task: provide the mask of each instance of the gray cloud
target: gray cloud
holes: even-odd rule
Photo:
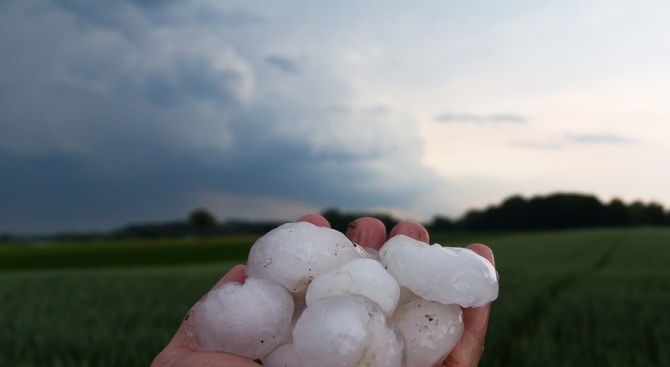
[[[158,6],[139,6],[140,1],[116,1],[112,2],[98,1],[52,0],[46,2],[50,5],[53,4],[62,10],[75,16],[79,26],[93,27],[97,27],[117,32],[128,39],[134,39],[139,38],[151,28],[151,24],[157,21],[161,16],[165,15]],[[165,2],[166,6],[172,2]]]
[[[199,23],[214,24],[219,24],[223,23],[230,26],[261,25],[268,21],[263,17],[248,11],[240,9],[236,9],[228,11],[224,11],[219,8],[207,5],[208,4],[203,4],[198,8],[196,9],[195,14],[196,18]]]
[[[512,114],[500,114],[484,115],[464,113],[451,113],[447,112],[434,117],[435,121],[443,123],[524,123],[528,120],[523,116]]]
[[[569,133],[565,135],[568,140],[575,143],[584,144],[627,144],[636,143],[637,140],[631,137],[607,133],[597,134],[573,134]]]
[[[193,98],[197,100],[208,100],[226,105],[233,103],[237,99],[236,94],[244,80],[245,76],[236,70],[214,70],[210,62],[205,59],[188,60],[181,60],[172,70],[151,72],[144,76],[140,87],[147,99],[161,106],[173,106],[183,103],[187,103],[189,98]]]
[[[300,72],[300,68],[299,63],[295,60],[286,57],[275,55],[270,55],[265,58],[266,62],[276,68],[283,72],[290,74],[296,74]]]
[[[354,107],[347,103],[349,97],[341,81],[326,75],[300,83],[305,76],[296,75],[295,89],[281,93],[273,89],[276,81],[255,73],[267,62],[285,71],[300,70],[297,61],[269,55],[265,50],[250,49],[248,43],[242,50],[236,43],[194,23],[171,29],[165,22],[184,22],[199,11],[183,4],[179,20],[166,13],[170,6],[138,6],[129,2],[109,6],[109,13],[78,2],[59,1],[57,9],[44,2],[42,12],[33,12],[23,3],[0,3],[0,21],[14,30],[0,34],[0,46],[10,57],[0,58],[0,111],[0,181],[4,184],[0,194],[0,231],[51,231],[69,229],[105,229],[132,221],[170,219],[185,215],[204,193],[275,198],[314,207],[334,206],[360,210],[373,207],[404,208],[442,183],[436,174],[420,165],[422,147],[413,123],[386,106]]]
[[[509,145],[514,147],[526,149],[539,150],[558,150],[567,148],[574,144],[633,144],[639,142],[635,138],[619,135],[607,133],[597,134],[591,134],[583,133],[579,134],[567,133],[557,139],[547,140],[513,140],[509,142]]]

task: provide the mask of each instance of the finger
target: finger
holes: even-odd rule
[[[308,222],[320,227],[325,227],[330,228],[330,225],[328,221],[322,216],[321,215],[312,213],[313,214],[308,214],[303,216],[298,219],[298,221],[307,222]]]
[[[212,288],[213,289],[230,282],[244,283],[246,277],[246,269],[245,265],[239,264],[236,265],[227,272]]]
[[[203,367],[208,366],[215,367],[259,367],[260,365],[249,359],[238,355],[225,353],[191,353],[184,356],[174,365],[181,367],[190,367],[194,366]]]
[[[378,219],[370,217],[363,217],[355,220],[348,224],[348,227],[346,231],[346,236],[353,242],[365,247],[370,247],[379,250],[385,241],[386,239],[386,232],[385,225]]]
[[[189,317],[191,309],[189,310],[182,323],[170,342],[163,352],[173,349],[178,349],[182,348],[191,349],[184,323]],[[246,278],[245,267],[244,265],[237,265],[232,268],[216,283],[212,289],[222,286],[224,284],[231,282],[244,283]],[[199,301],[201,301],[209,294],[207,293],[201,297]]]
[[[393,228],[390,233],[390,237],[393,237],[397,235],[402,234],[422,242],[429,243],[429,235],[427,230],[420,223],[413,221],[402,221]]]
[[[248,358],[233,354],[209,352],[198,352],[188,349],[175,349],[164,351],[156,357],[150,367],[189,367],[193,366],[204,367],[259,367],[259,365]]]
[[[484,351],[484,344],[489,315],[491,305],[490,303],[482,307],[476,308],[463,308],[463,314],[464,330],[461,337],[444,362],[443,365],[447,367],[477,367]]]
[[[466,247],[481,256],[487,259],[491,264],[495,266],[495,261],[493,253],[491,249],[487,246],[483,244],[477,243],[466,246]]]
[[[463,314],[464,330],[463,334],[447,358],[444,362],[444,366],[451,367],[476,367],[483,353],[491,306],[491,302],[482,307],[476,308],[463,308]],[[495,262],[492,250],[484,244],[473,244],[466,247],[486,259],[495,266]]]

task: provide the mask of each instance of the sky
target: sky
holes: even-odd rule
[[[670,205],[670,175],[666,161],[670,154],[670,4],[666,1],[414,1],[272,1],[155,1],[7,0],[0,5],[0,234],[108,230],[132,223],[184,219],[193,208],[207,207],[218,219],[294,220],[304,214],[334,207],[344,211],[385,211],[403,219],[428,220],[437,214],[457,218],[470,209],[496,204],[510,195],[534,196],[566,191],[591,194],[606,202],[614,198]]]

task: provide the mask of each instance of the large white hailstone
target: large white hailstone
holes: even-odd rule
[[[306,303],[308,307],[314,302],[327,297],[344,294],[355,294],[365,296],[378,303],[388,314],[392,314],[398,302],[400,291],[400,287],[396,281],[383,267],[377,260],[366,258],[368,259],[355,259],[332,270],[316,277],[307,288]]]
[[[246,271],[249,276],[268,279],[280,284],[292,292],[299,292],[305,289],[312,279],[323,272],[333,269],[340,265],[362,256],[347,237],[342,233],[333,229],[323,227],[319,227],[307,222],[297,222],[282,225],[274,229],[256,241],[252,247],[249,254]]]
[[[188,336],[195,349],[203,351],[235,353],[252,359],[263,358],[278,346],[287,342],[291,335],[293,308],[293,300],[288,291],[279,285],[263,279],[248,278],[243,285],[235,282],[228,283],[212,290],[200,301],[193,306],[185,323]]]
[[[414,300],[404,304],[399,304],[391,319],[402,333],[405,341],[405,351],[407,359],[405,367],[430,367],[439,365],[453,348],[463,333],[464,328],[461,308],[457,305],[446,305],[438,302],[430,301],[415,296]]]
[[[471,250],[464,248],[448,248],[435,244],[431,246],[427,244],[404,235],[397,235],[387,241],[380,250],[381,262],[387,270],[398,281],[399,285],[407,287],[415,294],[425,299],[439,302],[445,304],[457,304],[463,307],[480,307],[497,298],[499,289],[497,272],[490,262]]]
[[[369,247],[365,247],[354,243],[354,245],[356,249],[363,258],[367,258],[372,259],[379,261],[380,259],[379,250]]]
[[[263,367],[302,367],[294,348],[292,344],[285,344],[280,346],[273,351],[262,360],[263,364]]]
[[[404,367],[404,353],[402,339],[397,333],[394,326],[390,323],[385,312],[377,304],[366,297],[353,295],[341,295],[325,298],[313,303],[304,310],[293,331],[293,345],[303,367]]]

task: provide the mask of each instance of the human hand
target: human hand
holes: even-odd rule
[[[247,358],[229,353],[203,352],[194,350],[189,342],[184,323],[182,323],[175,335],[162,352],[158,354],[150,367],[204,367],[209,366],[232,367],[259,367],[257,363]],[[477,366],[483,352],[490,308],[490,304],[479,308],[463,308],[464,331],[462,337],[444,361],[444,367],[472,367]],[[362,217],[351,223],[345,234],[353,242],[363,246],[379,249],[386,240],[386,230],[384,224],[376,218]],[[426,229],[418,223],[411,221],[403,221],[394,227],[390,233],[391,237],[400,234],[428,243],[429,235]],[[229,282],[243,283],[246,277],[244,265],[236,265],[212,288],[218,287]],[[310,214],[300,218],[299,221],[309,222],[318,226],[330,227],[328,221],[323,217],[317,214]],[[479,244],[475,244],[467,247],[489,260],[493,264],[493,254],[487,246]]]
[[[461,337],[443,363],[444,367],[476,367],[479,363],[484,350],[484,346],[490,311],[491,303],[477,308],[463,308],[464,331]],[[379,249],[386,240],[386,231],[382,222],[374,218],[365,217],[352,222],[346,233],[347,237],[353,242],[363,246]],[[399,234],[403,234],[420,241],[429,243],[429,235],[426,229],[418,223],[411,221],[404,221],[395,226],[390,233],[390,238]],[[490,248],[482,244],[470,244],[468,248],[495,265],[493,253]],[[319,225],[327,226],[328,222],[324,218],[317,215],[311,214],[300,219]]]
[[[208,352],[203,352],[195,350],[191,345],[187,334],[184,321],[183,321],[175,335],[165,348],[156,356],[150,367],[208,367],[212,366],[221,367],[259,367],[259,365],[248,358],[233,354],[228,353]],[[230,282],[244,283],[246,277],[244,265],[236,265],[215,284],[213,289]],[[184,320],[188,319],[188,313]]]

